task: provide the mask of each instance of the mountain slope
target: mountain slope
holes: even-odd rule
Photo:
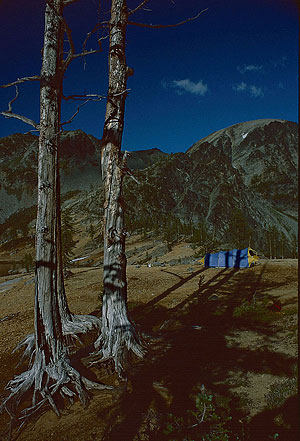
[[[159,212],[164,218],[171,212],[185,223],[204,224],[215,237],[224,242],[232,242],[236,230],[242,227],[250,230],[245,236],[250,237],[253,245],[262,248],[268,232],[275,229],[291,242],[297,234],[297,162],[298,125],[292,122],[266,119],[241,123],[219,131],[197,142],[184,154],[173,154],[163,162],[154,165],[143,173],[146,190],[142,188],[136,196],[134,192],[134,185],[129,183],[130,206],[141,206],[148,216],[153,218]],[[247,245],[246,237],[243,242]]]
[[[204,148],[215,146],[225,154],[229,159],[233,168],[237,169],[242,177],[245,184],[276,204],[281,204],[282,208],[295,207],[297,203],[297,196],[298,138],[298,125],[292,122],[280,120],[263,119],[234,125],[214,133],[194,144],[186,153],[192,157],[202,154]]]
[[[0,224],[18,210],[30,207],[36,203],[37,197],[36,189],[37,183],[37,169],[38,137],[30,134],[16,134],[0,139],[0,169],[1,173],[0,196],[1,205],[0,216]],[[101,186],[100,161],[100,140],[79,130],[61,133],[61,146],[60,169],[62,194],[90,191]],[[128,163],[132,170],[142,169],[154,163],[166,155],[158,149],[152,149],[132,152],[129,157]]]
[[[137,151],[130,154],[128,164],[139,181],[140,185],[126,177],[124,195],[129,229],[154,229],[158,232],[179,230],[179,223],[206,230],[211,237],[224,244],[246,247],[250,240],[253,247],[264,250],[269,234],[276,235],[289,244],[295,241],[298,227],[297,208],[298,124],[289,121],[266,119],[241,123],[218,131],[197,142],[184,153],[166,154],[157,149]],[[62,138],[61,167],[63,202],[83,224],[98,222],[102,211],[99,140],[78,130],[74,132],[63,132]],[[17,135],[0,139],[0,169],[2,177],[0,199],[2,208],[0,222],[5,222],[14,213],[23,208],[34,206],[36,199],[36,170],[37,138],[32,135]]]

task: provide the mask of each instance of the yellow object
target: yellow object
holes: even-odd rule
[[[256,251],[249,247],[248,250],[248,257],[249,267],[257,264],[259,259],[259,256],[258,256]]]

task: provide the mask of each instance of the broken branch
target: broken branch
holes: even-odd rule
[[[140,180],[139,182],[128,168],[126,168],[125,171],[129,176],[132,180],[138,184],[140,184]]]
[[[63,5],[66,6],[73,3],[77,2],[79,0],[64,0]]]
[[[89,39],[98,29],[104,25],[107,25],[108,23],[106,20],[105,22],[97,23],[99,24],[95,25],[93,29],[88,33],[87,34],[86,39],[84,40],[82,48],[84,53],[86,45]],[[108,38],[109,36],[109,34],[108,34],[105,36],[97,39],[99,46],[101,49],[100,45],[100,41],[101,41]]]
[[[147,3],[148,3],[149,0],[143,0],[135,9],[129,11],[131,12],[128,12],[128,16],[133,14],[139,10]]]
[[[94,49],[96,50],[84,51],[82,53],[74,54],[72,55],[72,59],[74,59],[80,57],[84,57],[84,56],[92,54],[101,52],[101,49]]]
[[[87,99],[91,101],[99,101],[102,99],[106,99],[106,96],[104,96],[97,94],[85,94],[83,95],[75,94],[73,95],[67,96],[63,96],[63,98],[65,101],[74,100],[82,101]]]
[[[11,114],[12,110],[12,106],[13,102],[17,100],[19,94],[17,85],[15,85],[16,93],[15,97],[10,101],[9,100],[8,107],[8,112],[10,112]]]
[[[60,124],[60,128],[61,127],[65,125],[70,124],[78,114],[80,110],[81,106],[82,107],[90,101],[90,99],[88,99],[86,100],[78,106],[76,112],[72,115],[70,119],[65,122]]]
[[[27,77],[19,78],[15,81],[14,82],[3,85],[0,85],[0,88],[6,88],[20,84],[25,82],[38,81],[41,79],[40,76],[30,76],[32,77]]]
[[[34,121],[22,115],[20,115],[7,111],[0,111],[0,114],[6,117],[7,118],[14,118],[22,121],[23,122],[32,126],[36,129],[39,130],[39,124],[38,124]]]
[[[76,54],[72,54],[71,51],[70,51],[68,56],[64,62],[63,63],[63,72],[65,72],[67,68],[73,59],[81,57],[84,57],[88,55],[96,53],[100,53],[102,51],[101,49],[97,49],[97,50],[84,51],[84,52]]]
[[[63,24],[67,37],[70,48],[71,53],[74,54],[75,50],[75,48],[71,32],[71,30],[63,16],[59,16]]]
[[[133,22],[128,22],[129,25],[132,25],[140,27],[153,28],[167,28],[180,26],[191,21],[195,20],[201,15],[209,9],[207,8],[198,13],[196,16],[192,17],[189,18],[183,21],[179,22],[175,24],[171,24],[165,25],[158,24],[156,25],[143,23]]]
[[[15,97],[11,100],[9,101],[8,106],[8,110],[6,111],[0,111],[0,114],[7,118],[14,118],[22,121],[23,122],[32,126],[36,129],[38,130],[39,129],[39,125],[34,121],[22,115],[16,114],[12,112],[12,106],[13,102],[17,99],[19,94],[17,85],[15,84],[16,93]]]

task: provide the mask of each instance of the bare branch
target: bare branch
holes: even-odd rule
[[[151,28],[156,28],[154,29],[163,28],[168,28],[180,26],[191,21],[195,20],[201,15],[209,9],[207,8],[198,13],[196,16],[192,17],[189,18],[185,20],[175,24],[163,25],[157,24],[157,25],[141,23],[133,22],[128,22],[129,25],[132,25],[140,27]]]
[[[74,54],[75,50],[75,48],[72,36],[71,30],[63,16],[59,16],[63,24],[67,37],[70,48],[71,53]]]
[[[102,49],[98,49],[96,50],[84,51],[84,52],[76,54],[72,54],[71,51],[70,51],[68,56],[64,62],[63,63],[63,72],[65,72],[67,68],[73,59],[74,59],[87,56],[93,54],[102,52]]]
[[[77,108],[76,112],[72,115],[70,119],[65,122],[60,124],[61,127],[67,124],[70,124],[78,114],[81,108],[82,107],[90,101],[92,101],[97,102],[107,98],[108,97],[97,94],[87,94],[83,95],[77,95],[63,96],[63,99],[67,101],[72,100],[83,101]],[[127,89],[117,94],[112,95],[114,96],[118,96],[128,92],[131,89]]]
[[[93,29],[88,33],[87,34],[86,38],[83,43],[82,50],[85,51],[86,45],[90,37],[101,27],[105,25],[108,25],[109,22],[105,21],[100,23],[99,23],[95,25]],[[109,36],[109,34],[105,35],[107,36],[102,37],[97,40],[100,48],[101,49],[100,41],[101,41],[108,38]]]
[[[13,102],[15,102],[17,99],[19,95],[18,88],[16,84],[15,88],[16,90],[16,94],[14,98],[10,101],[9,100],[8,107],[8,112],[10,112],[11,114],[12,110],[12,106]]]
[[[15,81],[11,83],[3,85],[0,85],[0,88],[6,88],[20,84],[25,82],[38,81],[40,80],[40,76],[30,76],[32,77],[27,77],[19,78]]]
[[[99,53],[103,50],[99,49],[94,49],[96,50],[85,51],[81,53],[75,54],[72,55],[72,59],[73,59],[86,56],[91,54],[98,53]]]
[[[76,112],[72,115],[70,119],[65,122],[60,124],[61,127],[65,125],[70,124],[78,114],[81,108],[82,107],[90,101],[90,99],[88,99],[86,100],[78,106]]]
[[[84,50],[80,53],[76,54],[75,51],[75,47],[74,42],[72,36],[72,32],[65,19],[62,15],[58,14],[56,9],[49,2],[49,5],[62,23],[65,31],[70,48],[70,49],[66,58],[62,63],[62,72],[64,73],[69,65],[73,59],[81,57],[84,57],[88,55],[96,53],[101,52],[101,50],[100,41],[106,37],[99,39],[98,41],[100,48],[100,49],[87,51],[85,50],[85,46],[89,38],[89,34],[84,42],[83,49]],[[67,0],[64,2],[64,6],[71,3],[72,3],[78,0],[73,0],[69,1]]]
[[[128,13],[128,17],[129,16],[133,14],[139,10],[147,3],[148,3],[149,0],[143,0],[135,9],[129,11],[131,12]]]
[[[65,122],[60,124],[60,127],[64,127],[63,126],[71,123],[78,114],[81,108],[82,107],[90,101],[97,102],[102,101],[100,100],[105,99],[108,97],[97,94],[91,94],[93,93],[89,94],[79,95],[76,94],[68,96],[63,96],[63,99],[67,101],[71,100],[78,101],[83,101],[77,108],[76,112],[72,115],[70,119]],[[125,90],[119,93],[111,95],[114,96],[118,96],[128,92],[131,89],[125,89]],[[134,176],[133,179],[135,179]]]
[[[130,91],[132,89],[128,88],[118,93],[108,95],[110,96],[108,97],[116,97],[124,94]]]
[[[84,94],[82,95],[80,94],[76,94],[67,96],[63,96],[64,101],[71,101],[69,100],[78,101],[86,101],[84,102],[91,101],[98,102],[102,100],[103,99],[107,99],[108,97],[103,95],[92,93],[88,94]],[[112,97],[116,97],[121,95],[130,91],[132,89],[125,89],[125,90],[119,93],[111,95]],[[67,123],[62,123],[65,124]]]
[[[140,184],[140,183],[135,177],[132,173],[130,169],[128,168],[127,163],[127,158],[132,154],[126,150],[125,149],[122,159],[122,165],[121,165],[124,175],[128,174],[128,176],[132,179],[138,184]]]
[[[126,168],[128,169],[125,170],[126,172],[132,180],[138,184],[140,184],[140,180],[139,182],[138,179],[134,176],[130,170],[131,169]]]
[[[73,3],[77,2],[79,0],[64,0],[63,5],[66,6]]]
[[[65,101],[74,100],[82,101],[88,99],[91,101],[99,101],[103,99],[106,99],[106,96],[104,96],[97,94],[85,94],[83,95],[75,94],[73,95],[67,96],[63,96],[63,98]]]
[[[34,132],[39,132],[39,129],[31,129],[33,130],[29,130],[29,131],[24,133],[25,135],[30,134]]]
[[[14,118],[22,121],[23,122],[32,126],[36,129],[39,130],[39,125],[34,121],[22,115],[20,115],[7,111],[0,111],[0,114],[6,117],[7,118]]]
[[[4,116],[6,118],[14,118],[23,121],[23,122],[32,126],[36,129],[38,130],[39,129],[39,125],[34,121],[22,115],[16,114],[12,112],[12,105],[17,99],[19,95],[18,88],[16,84],[15,86],[16,92],[15,97],[11,100],[9,101],[8,106],[8,110],[6,111],[0,111],[0,114]]]

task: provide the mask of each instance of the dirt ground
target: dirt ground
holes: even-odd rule
[[[286,397],[283,403],[274,408],[267,407],[267,397],[273,386],[296,376],[297,350],[298,260],[261,260],[259,265],[248,269],[207,269],[198,264],[190,265],[167,265],[163,267],[128,265],[128,305],[131,316],[148,344],[148,352],[143,362],[132,360],[128,383],[119,381],[115,375],[99,366],[92,367],[92,374],[101,381],[115,386],[115,390],[94,393],[89,408],[83,409],[79,402],[65,409],[60,419],[51,411],[47,410],[35,421],[30,422],[18,435],[18,441],[98,441],[102,440],[119,441],[160,440],[159,433],[160,417],[168,412],[179,413],[190,405],[191,395],[203,385],[214,394],[226,398],[235,426],[247,426],[248,439],[252,441],[267,441],[274,438],[283,441],[296,441],[297,408],[295,396]],[[9,380],[26,369],[25,363],[16,368],[21,354],[11,352],[28,333],[33,331],[34,277],[33,272],[20,275],[0,277],[0,364],[1,368],[0,393],[5,395],[4,387]],[[71,311],[78,314],[94,313],[100,316],[101,268],[80,267],[72,269],[73,275],[66,280],[66,290]],[[5,440],[9,418],[3,413],[0,417],[0,439]],[[277,298],[281,301],[282,310],[277,312],[268,309]],[[85,337],[85,344],[91,344],[95,336]]]

